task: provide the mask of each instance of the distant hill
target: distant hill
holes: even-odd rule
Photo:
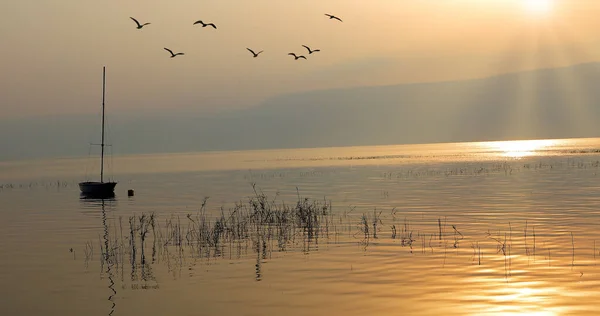
[[[304,92],[274,97],[253,108],[211,115],[170,114],[160,115],[109,115],[109,135],[115,145],[115,152],[120,154],[168,152],[366,145],[545,138],[590,137],[600,136],[600,128],[596,125],[600,118],[600,64],[589,63],[569,67],[513,73],[475,80],[351,88]],[[6,121],[0,123],[0,159],[87,155],[87,143],[98,140],[99,128],[97,118],[85,117],[56,117],[43,119],[37,118]]]
[[[267,133],[276,129],[282,142],[276,146],[283,146],[287,140],[306,146],[362,145],[517,139],[536,138],[589,137],[600,135],[600,127],[595,126],[600,113],[600,64],[593,63],[561,68],[539,70],[509,74],[474,80],[356,88],[308,92],[281,96],[270,99],[258,108],[245,111],[250,122],[261,122],[262,126],[254,127],[253,131]]]

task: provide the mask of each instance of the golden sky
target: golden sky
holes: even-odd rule
[[[266,98],[282,93],[317,89],[473,78],[519,70],[568,65],[596,61],[600,58],[600,0],[551,0],[550,10],[537,9],[529,3],[542,0],[309,0],[286,1],[266,0],[202,0],[146,1],[142,0],[98,1],[50,0],[12,0],[0,2],[0,37],[3,43],[0,52],[0,118],[49,114],[97,112],[101,88],[101,66],[107,65],[107,103],[120,111],[204,110],[208,111],[254,106]],[[305,53],[302,43],[323,50],[295,62],[288,52]],[[199,19],[217,24],[217,30],[191,25]],[[138,31],[129,16],[151,24]],[[168,47],[186,54],[172,59],[163,47]],[[266,51],[258,58],[252,58],[246,47]],[[335,14],[343,19],[343,23],[327,19],[323,13]]]

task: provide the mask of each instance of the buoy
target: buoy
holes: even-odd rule
[[[129,197],[135,196],[134,195],[134,191],[133,189],[129,189],[127,192]]]

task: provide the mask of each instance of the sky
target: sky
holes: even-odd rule
[[[286,1],[264,0],[175,0],[165,1],[125,0],[114,1],[36,0],[9,0],[0,2],[0,37],[3,43],[0,52],[0,120],[49,115],[72,115],[99,112],[102,66],[107,66],[107,104],[113,113],[158,113],[215,112],[252,107],[271,97],[287,93],[323,89],[468,79],[521,70],[570,65],[598,60],[600,54],[600,18],[600,0],[554,0],[550,9],[528,4],[539,0],[311,0]],[[296,62],[287,52],[306,53],[302,44],[322,50]],[[217,30],[191,25],[198,19],[217,24]],[[138,31],[129,16],[151,24]],[[170,59],[163,46],[186,54]],[[257,58],[253,58],[246,48],[265,51]],[[328,19],[323,13],[333,14],[343,19],[343,23]]]

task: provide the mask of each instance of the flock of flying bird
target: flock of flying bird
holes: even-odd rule
[[[214,23],[206,23],[201,20],[193,22],[193,25],[201,24],[203,28],[209,26],[215,29],[218,29]],[[134,21],[137,25],[136,29],[141,29],[145,26],[150,24],[152,24],[148,22],[141,24],[139,21],[132,17],[129,18]],[[180,55],[185,55],[181,52],[174,53],[171,49],[165,47],[164,50],[168,51],[172,55],[169,57],[173,58]],[[293,52],[287,54],[294,57],[294,60],[303,59],[307,58],[303,55],[297,55]],[[254,58],[258,57],[263,51],[256,52],[249,48],[245,48],[252,54]],[[306,48],[309,54],[312,54],[321,50],[319,49],[312,49],[305,45],[301,45]],[[324,14],[331,19],[337,20],[343,22],[339,17],[329,14]]]

